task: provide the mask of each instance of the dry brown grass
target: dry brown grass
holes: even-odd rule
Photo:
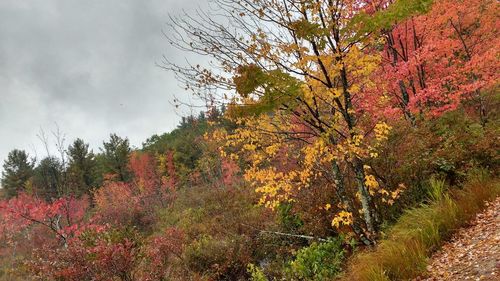
[[[465,225],[479,212],[484,208],[486,202],[496,198],[500,193],[500,180],[496,178],[489,178],[485,172],[475,172],[461,190],[455,190],[451,192],[444,192],[444,183],[436,180],[431,181],[431,202],[405,212],[391,229],[386,239],[381,240],[377,247],[373,250],[360,253],[351,259],[347,271],[342,280],[376,281],[383,280],[410,280],[422,274],[426,269],[428,257],[447,239],[459,228]]]

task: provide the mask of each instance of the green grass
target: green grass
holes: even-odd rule
[[[347,272],[344,277],[345,280],[373,281],[384,280],[410,280],[422,274],[426,269],[428,257],[459,228],[465,225],[479,212],[484,208],[486,202],[491,200],[500,194],[500,181],[489,177],[485,172],[475,172],[461,190],[445,191],[446,187],[444,182],[434,179],[430,181],[431,189],[429,193],[430,203],[406,211],[391,229],[386,238],[382,240],[374,250],[356,255],[351,261]]]

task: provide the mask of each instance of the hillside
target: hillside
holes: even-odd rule
[[[201,61],[177,64],[167,54],[159,65],[175,77],[205,108],[190,108],[195,114],[183,117],[174,130],[149,136],[140,147],[132,146],[128,137],[113,133],[95,150],[83,137],[67,141],[61,134],[39,138],[46,143],[56,143],[57,153],[31,155],[26,149],[13,147],[3,163],[0,198],[0,281],[35,280],[63,281],[270,280],[347,280],[351,281],[430,280],[494,280],[499,274],[500,116],[499,68],[500,46],[499,25],[500,3],[494,0],[357,0],[353,1],[301,0],[213,0],[207,10],[170,16],[165,41],[178,51],[204,57]],[[176,98],[174,106],[186,106]]]

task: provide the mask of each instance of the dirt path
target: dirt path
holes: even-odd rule
[[[437,253],[433,255],[429,263],[427,276],[417,280],[426,280],[430,281],[439,280],[451,280],[455,281],[464,280],[500,280],[500,196],[495,201],[490,203],[485,211],[477,215],[471,225],[467,228],[463,228],[455,235],[452,240],[444,245]]]

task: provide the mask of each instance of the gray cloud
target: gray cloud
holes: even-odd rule
[[[53,130],[55,122],[66,133],[68,141],[80,137],[91,143],[95,149],[113,132],[129,137],[132,143],[137,146],[153,133],[161,133],[173,129],[180,118],[170,103],[175,95],[182,95],[183,91],[172,76],[154,65],[161,60],[161,55],[178,58],[186,55],[170,47],[162,34],[168,14],[180,13],[182,9],[193,9],[205,1],[159,0],[43,0],[20,1],[16,0],[1,0],[0,5],[0,160],[4,159],[10,149],[19,148],[42,154],[41,145],[36,136],[40,127],[47,131]]]

